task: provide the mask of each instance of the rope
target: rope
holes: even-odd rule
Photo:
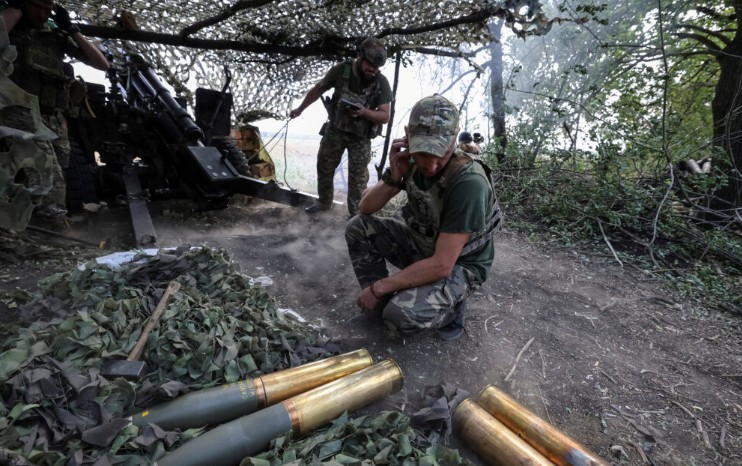
[[[283,145],[284,167],[284,172],[283,176],[284,182],[288,188],[292,191],[296,191],[296,189],[292,188],[286,180],[287,164],[288,166],[286,152],[287,154],[287,144],[288,126],[291,119],[290,117],[286,122],[285,127],[286,129],[283,136]]]
[[[283,181],[289,190],[293,191],[297,191],[297,189],[291,187],[286,178],[287,168],[288,164],[287,159],[287,141],[288,129],[290,117],[283,126],[265,143],[259,148],[259,152],[265,149],[270,153],[271,148],[269,149],[268,147],[274,139],[283,133],[282,139],[283,141],[283,150],[284,166]],[[277,143],[281,141],[279,140]]]

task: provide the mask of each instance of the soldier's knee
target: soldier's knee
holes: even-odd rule
[[[367,237],[368,223],[370,216],[361,214],[352,217],[346,224],[345,237],[348,243],[364,239]]]
[[[401,308],[390,302],[383,311],[382,317],[387,325],[394,328],[402,334],[409,334],[418,332],[426,328],[425,324],[417,320],[414,315],[407,309]]]

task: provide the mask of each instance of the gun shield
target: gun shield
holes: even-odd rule
[[[455,432],[460,437],[488,464],[495,466],[528,465],[535,466],[553,466],[553,463],[488,413],[471,399],[466,399],[455,408],[452,421]]]
[[[141,426],[153,423],[167,430],[178,428],[182,429],[223,423],[251,413],[355,372],[372,365],[373,361],[367,350],[360,349],[355,351],[296,367],[261,376],[250,380],[245,380],[222,386],[190,393],[136,414],[130,419],[134,425]]]
[[[401,389],[403,382],[402,372],[392,360],[386,360],[277,404],[219,426],[194,439],[157,461],[154,466],[236,466],[244,458],[265,450],[273,439],[289,431],[304,434],[332,420],[345,411],[353,411]]]
[[[532,446],[555,464],[561,466],[607,466],[606,462],[583,446],[554,427],[523,406],[493,385],[489,385],[477,396],[477,402],[483,409]]]

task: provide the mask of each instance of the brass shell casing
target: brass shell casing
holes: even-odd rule
[[[466,399],[456,407],[452,419],[454,431],[489,465],[498,466],[513,466],[517,465],[530,466],[553,466],[553,463],[497,420],[471,399]]]
[[[609,466],[606,462],[586,448],[548,423],[493,385],[489,385],[478,395],[477,402],[481,407],[555,464],[561,466]]]
[[[386,360],[314,389],[291,398],[282,402],[291,419],[292,429],[301,435],[308,433],[334,419],[345,411],[352,412],[401,389],[403,385],[403,375],[398,365],[393,360]]]
[[[196,391],[180,396],[169,402],[158,405],[131,416],[132,423],[141,427],[154,422],[161,427],[170,430],[177,428],[183,429],[207,425],[217,425],[260,410],[308,390],[325,384],[372,365],[373,361],[367,350],[361,349],[355,351],[258,377],[207,389]]]
[[[273,373],[260,376],[254,380],[257,390],[259,409],[272,405],[309,390],[373,365],[373,360],[367,350],[362,348],[351,352]]]

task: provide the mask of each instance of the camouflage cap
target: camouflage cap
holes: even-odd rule
[[[445,157],[456,140],[458,129],[459,112],[454,104],[442,96],[437,94],[419,100],[412,108],[408,126],[408,141],[410,153],[422,152],[432,154],[438,157]]]
[[[368,37],[362,41],[358,48],[358,50],[361,56],[377,67],[381,67],[385,64],[387,57],[385,46],[382,41],[374,37]]]

